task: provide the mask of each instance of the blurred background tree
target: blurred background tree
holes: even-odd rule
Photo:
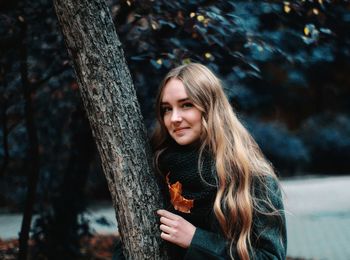
[[[350,104],[349,100],[350,84],[350,1],[321,0],[287,1],[193,1],[109,0],[108,3],[134,80],[146,125],[151,133],[154,121],[153,102],[159,82],[169,69],[176,65],[193,61],[202,63],[210,67],[222,80],[231,103],[281,176],[312,174],[346,174],[350,172]],[[23,211],[28,187],[27,179],[32,161],[30,157],[30,139],[26,122],[27,112],[23,84],[23,70],[26,70],[26,84],[33,109],[31,113],[38,141],[38,153],[39,169],[34,210],[42,213],[35,232],[37,241],[44,245],[38,254],[49,255],[44,249],[51,243],[50,252],[65,250],[71,245],[75,245],[80,234],[87,233],[86,222],[78,220],[86,208],[86,202],[98,199],[110,199],[97,155],[80,100],[79,93],[58,26],[51,1],[45,0],[30,2],[19,0],[5,1],[0,2],[0,114],[0,159],[0,206]],[[75,178],[83,178],[86,186],[74,191],[68,183],[74,183]],[[65,237],[52,225],[69,227],[70,238]],[[60,217],[62,212],[73,211],[68,220]],[[23,49],[26,49],[26,62],[23,63]],[[71,203],[61,203],[72,198]],[[23,35],[24,24],[27,29]]]

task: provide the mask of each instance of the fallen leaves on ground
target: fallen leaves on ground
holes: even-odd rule
[[[84,237],[81,241],[82,246],[81,251],[84,256],[81,260],[111,260],[115,243],[118,241],[119,237],[118,235],[95,235],[91,237]],[[7,240],[5,241],[0,239],[0,260],[16,260],[18,252],[18,240]],[[287,260],[307,260],[304,258],[297,258],[287,257]],[[31,239],[29,243],[30,248],[35,246],[34,242]]]
[[[79,260],[111,260],[113,252],[115,243],[118,241],[119,237],[118,235],[94,235],[94,236],[82,238],[81,243],[82,246],[80,250],[83,256],[82,258],[79,258]],[[18,256],[18,240],[12,239],[14,240],[0,240],[0,260],[16,260]],[[30,239],[29,244],[29,253],[35,245],[34,241]],[[33,259],[30,257],[29,255],[29,259]]]

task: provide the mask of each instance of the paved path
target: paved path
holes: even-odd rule
[[[285,193],[285,209],[290,212],[287,214],[288,248],[288,255],[295,257],[303,257],[308,259],[329,260],[350,260],[350,176],[344,176],[342,177],[316,178],[305,178],[297,180],[286,180],[282,182]]]
[[[350,176],[344,176],[342,177],[334,177],[291,179],[282,181],[282,185],[285,193],[285,207],[287,211],[288,247],[288,256],[317,260],[350,260]],[[114,211],[110,205],[103,205],[99,207],[94,207],[89,210],[88,218],[96,232],[101,233],[116,233],[117,229],[114,215]],[[17,214],[0,214],[0,239],[16,238],[19,231],[21,219],[21,215]],[[110,226],[103,225],[104,222],[110,223]]]
[[[101,234],[117,234],[117,227],[116,223],[114,210],[112,207],[111,203],[103,203],[103,205],[97,207],[95,206],[89,208],[85,215],[85,217],[89,220],[90,226],[94,232]],[[0,213],[0,239],[5,240],[17,238],[21,227],[22,215],[17,213],[13,214],[4,213]],[[37,217],[36,214],[33,218],[32,223],[34,223]]]

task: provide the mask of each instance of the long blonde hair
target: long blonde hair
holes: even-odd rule
[[[182,81],[187,94],[196,107],[202,111],[202,128],[200,155],[204,149],[209,149],[214,156],[218,180],[218,188],[213,210],[225,236],[231,243],[229,249],[236,245],[239,258],[244,260],[249,259],[249,250],[251,246],[251,235],[253,215],[256,203],[252,190],[253,177],[263,182],[260,177],[269,176],[276,177],[272,166],[264,157],[257,144],[245,128],[240,122],[237,117],[224,93],[220,80],[205,66],[197,63],[190,63],[171,70],[162,81],[156,101],[156,111],[158,124],[153,135],[153,141],[155,145],[155,155],[157,159],[167,146],[170,137],[164,125],[161,109],[162,92],[164,87],[170,79],[175,78]],[[232,254],[230,250],[231,258],[233,258]]]

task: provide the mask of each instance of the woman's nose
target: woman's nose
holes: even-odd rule
[[[179,111],[174,109],[171,117],[171,122],[175,123],[177,122],[181,122],[182,120],[181,112],[180,114]]]

